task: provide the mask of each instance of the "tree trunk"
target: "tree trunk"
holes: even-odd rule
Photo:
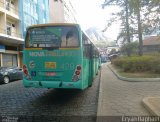
[[[126,11],[126,23],[127,37],[127,43],[130,43],[130,37],[129,26],[129,22],[128,18],[129,20],[128,9],[128,0],[125,1]],[[129,48],[127,50],[127,55],[130,56],[131,54],[130,55],[131,52]]]
[[[143,46],[142,33],[141,19],[140,6],[140,0],[138,0],[138,10],[137,14],[138,24],[138,29],[139,43],[139,55],[142,56],[143,54]]]

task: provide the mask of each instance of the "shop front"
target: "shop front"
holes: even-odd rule
[[[0,67],[7,67],[16,66],[20,67],[20,53],[19,55],[18,47],[14,46],[9,46],[0,44]]]

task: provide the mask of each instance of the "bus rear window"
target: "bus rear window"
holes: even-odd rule
[[[25,43],[25,46],[28,47],[60,47],[78,47],[80,45],[79,42],[78,29],[76,27],[72,26],[59,27],[57,26],[54,27],[52,26],[48,27],[37,27],[28,29],[27,32]]]

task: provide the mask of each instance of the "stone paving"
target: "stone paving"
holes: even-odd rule
[[[3,116],[4,120],[7,117],[12,117],[17,118],[24,121],[29,119],[31,121],[33,120],[42,121],[42,119],[45,121],[50,120],[54,121],[53,120],[57,121],[57,118],[52,118],[55,117],[60,117],[60,121],[61,120],[63,116],[68,116],[69,121],[70,119],[73,120],[73,116],[75,116],[75,119],[82,120],[80,119],[87,119],[83,117],[85,116],[92,121],[96,121],[97,107],[98,102],[99,82],[99,74],[95,79],[94,83],[93,83],[92,87],[89,88],[83,91],[79,90],[57,90],[53,89],[47,90],[49,89],[29,88],[24,88],[22,84],[22,81],[18,81],[12,82],[8,84],[4,84],[0,85],[0,122]],[[64,117],[66,122],[68,117]]]
[[[145,97],[152,97],[159,96],[160,94],[160,82],[130,82],[124,81],[117,79],[117,78],[107,66],[108,65],[107,63],[103,65],[102,70],[101,76],[100,95],[98,107],[98,111],[97,115],[100,116],[147,116],[151,115],[145,108],[142,103],[142,99]]]

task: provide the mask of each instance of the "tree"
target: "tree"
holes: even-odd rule
[[[159,19],[160,13],[160,0],[105,0],[105,2],[103,5],[103,7],[107,5],[111,5],[113,4],[121,7],[122,8],[121,12],[113,15],[115,15],[119,16],[119,18],[122,22],[121,26],[124,27],[118,37],[118,39],[123,37],[124,39],[124,43],[125,43],[127,39],[127,43],[133,34],[138,34],[139,40],[139,55],[143,55],[143,50],[142,32],[144,35],[144,32],[150,33],[157,29],[157,26],[160,27],[160,17]],[[141,13],[142,11],[144,16],[141,15]],[[125,26],[125,22],[126,24],[128,26]],[[123,15],[125,14],[125,18]],[[112,22],[113,24],[113,19]],[[126,12],[126,14],[124,13]],[[128,19],[128,23],[127,21]]]
[[[141,17],[141,0],[130,0],[130,4],[129,2],[130,6],[130,10],[132,14],[133,13],[137,16],[138,26],[138,30],[139,44],[139,55],[142,56],[143,54],[143,47],[142,32]]]
[[[122,53],[127,53],[128,48],[129,48],[131,52],[129,53],[133,54],[137,54],[138,52],[138,47],[139,43],[137,41],[135,42],[128,43],[123,45],[120,49]]]
[[[107,5],[114,5],[125,6],[125,10],[121,12],[124,13],[124,11],[126,16],[125,17],[125,22],[126,22],[125,26],[127,33],[125,34],[126,36],[125,41],[127,38],[127,42],[130,43],[130,39],[129,24],[129,15],[128,11],[129,3],[128,2],[130,1],[126,0],[125,1],[119,0],[107,0],[109,1],[106,0],[104,4],[103,3],[103,8]],[[110,26],[112,23],[113,22],[115,21],[113,20],[117,18],[112,19],[114,18],[112,18],[110,22],[109,24],[108,22],[108,26]],[[127,50],[127,55],[130,56],[130,49]],[[121,15],[121,13],[117,13],[120,15]],[[105,31],[107,28],[104,29],[104,30]]]
[[[114,48],[109,52],[110,56],[111,54],[115,54],[117,52],[115,48]]]

